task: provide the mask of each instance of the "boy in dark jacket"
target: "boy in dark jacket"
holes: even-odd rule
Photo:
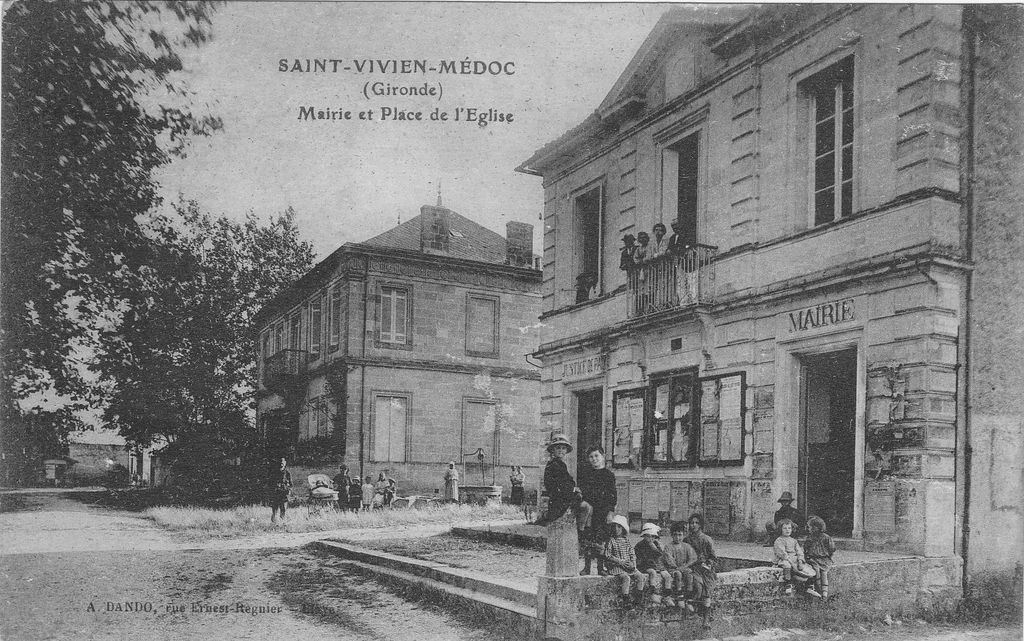
[[[581,575],[590,575],[595,546],[600,548],[609,537],[609,531],[606,525],[609,515],[614,511],[617,500],[614,473],[606,467],[605,452],[601,446],[595,445],[587,449],[587,458],[591,468],[580,472],[579,486],[582,494],[582,501],[580,511],[583,516],[577,524],[583,532],[581,537],[584,551],[584,567]],[[604,574],[605,570],[603,562],[598,558],[598,574]]]

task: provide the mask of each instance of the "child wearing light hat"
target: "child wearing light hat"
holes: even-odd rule
[[[628,522],[624,516],[616,515],[610,518],[609,526],[611,537],[604,545],[599,556],[605,563],[609,575],[618,577],[620,589],[620,603],[624,608],[634,605],[641,600],[645,584],[645,575],[637,570],[635,553],[628,540]],[[632,592],[634,601],[629,600]]]
[[[568,470],[564,457],[574,449],[564,434],[556,433],[551,438],[546,447],[551,458],[546,465],[543,478],[543,483],[549,499],[547,512],[541,524],[547,524],[562,516],[568,509],[579,503],[580,491]]]
[[[674,606],[675,602],[668,593],[672,590],[673,586],[681,583],[681,573],[675,562],[661,545],[659,538],[660,534],[660,527],[653,523],[648,522],[644,524],[641,530],[641,540],[635,547],[638,571],[646,572],[652,603],[662,603],[664,594],[664,603],[669,606]]]

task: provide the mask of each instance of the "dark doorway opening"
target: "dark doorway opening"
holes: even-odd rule
[[[600,388],[576,392],[577,406],[577,470],[586,469],[587,463],[586,451],[590,447],[596,445],[603,445],[602,433],[603,425],[602,415],[603,401],[603,392],[602,388]]]
[[[830,533],[848,536],[852,534],[854,522],[854,469],[855,447],[856,381],[856,349],[833,353],[803,357],[801,361],[801,416],[798,493],[798,507],[805,517],[816,515],[824,519]]]

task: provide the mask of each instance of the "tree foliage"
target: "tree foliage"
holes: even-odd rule
[[[78,410],[99,406],[109,389],[99,385],[86,367],[102,333],[116,327],[128,306],[125,286],[131,274],[143,272],[155,253],[135,220],[155,205],[158,193],[151,172],[180,153],[189,135],[206,134],[220,127],[217,118],[195,115],[188,105],[187,88],[179,75],[183,48],[201,44],[210,37],[210,3],[73,1],[15,2],[7,8],[2,27],[2,221],[0,259],[3,287],[0,324],[3,334],[3,418],[6,423],[30,413],[34,419],[25,423],[55,428],[39,439],[60,442],[69,430],[81,426]],[[61,403],[27,407],[28,399],[41,394],[60,397]]]
[[[153,254],[146,267],[132,278],[130,304],[119,327],[102,333],[103,352],[96,368],[112,391],[105,419],[133,443],[147,444],[156,440],[212,446],[211,438],[221,445],[214,450],[238,450],[253,436],[257,341],[252,325],[256,312],[313,265],[312,246],[299,240],[291,208],[263,225],[251,213],[243,223],[205,214],[194,201],[177,205],[175,216],[159,216],[145,226],[153,241]]]

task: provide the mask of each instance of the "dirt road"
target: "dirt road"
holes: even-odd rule
[[[464,641],[491,639],[491,634],[436,608],[408,603],[374,582],[346,571],[338,560],[317,556],[298,547],[309,535],[281,535],[278,542],[289,547],[257,548],[251,539],[229,550],[223,541],[214,542],[214,549],[164,533],[139,515],[86,505],[57,492],[0,496],[0,591],[0,638],[13,641],[52,639],[246,639],[274,641],[287,639],[402,640],[446,639]]]

